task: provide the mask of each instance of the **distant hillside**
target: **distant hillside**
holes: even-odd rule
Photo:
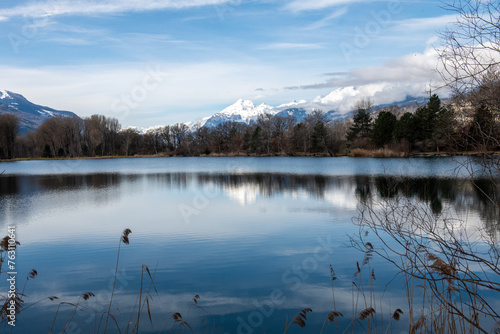
[[[19,94],[4,90],[0,90],[0,114],[15,114],[19,119],[19,134],[25,134],[30,130],[34,130],[40,125],[48,119],[55,116],[72,117],[79,117],[73,112],[56,110],[48,107],[35,104],[26,99],[25,97]]]

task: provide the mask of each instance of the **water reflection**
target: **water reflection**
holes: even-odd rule
[[[441,215],[446,204],[450,204],[458,213],[466,213],[468,212],[477,213],[485,224],[486,229],[491,231],[500,229],[499,201],[498,190],[496,187],[496,183],[489,179],[480,179],[476,180],[429,178],[408,178],[378,177],[374,179],[378,196],[384,199],[391,199],[400,195],[410,198],[417,198],[419,201],[427,204],[435,215]]]
[[[139,175],[101,174],[77,175],[19,176],[15,175],[0,177],[0,206],[7,196],[26,196],[44,192],[67,193],[89,190],[104,192],[114,189],[111,196],[105,196],[112,201],[114,196],[123,196],[123,186],[140,185],[145,182],[146,186],[167,189],[185,190],[190,187],[215,187],[244,205],[255,202],[257,198],[269,198],[286,194],[294,198],[306,197],[329,202],[335,205],[355,207],[357,201],[366,205],[374,196],[381,199],[390,199],[400,196],[417,199],[427,204],[435,215],[441,214],[445,205],[451,205],[457,212],[475,212],[490,229],[498,229],[500,219],[498,207],[500,198],[495,183],[488,179],[480,179],[473,182],[468,179],[452,179],[432,177],[426,178],[416,178],[385,176],[339,176],[279,174],[261,173],[248,174],[218,175],[199,173],[175,173]]]
[[[106,188],[115,187],[122,183],[124,178],[130,178],[117,174],[92,174],[88,175],[59,175],[37,176],[25,176],[13,175],[0,178],[0,196],[11,195],[26,195],[44,191],[55,191],[76,190],[88,188],[102,189]]]
[[[22,260],[28,270],[35,267],[41,275],[39,280],[30,281],[29,292],[33,299],[53,294],[70,301],[84,291],[94,291],[99,304],[92,306],[100,315],[109,297],[109,285],[112,281],[118,235],[123,228],[130,227],[133,231],[131,244],[123,249],[119,285],[121,298],[117,298],[116,305],[125,315],[135,302],[142,264],[159,265],[155,282],[161,297],[157,299],[153,317],[184,310],[194,294],[200,294],[212,317],[230,333],[238,326],[237,317],[246,318],[255,308],[255,301],[265,302],[273,289],[281,289],[287,301],[275,309],[274,323],[266,323],[262,330],[268,332],[282,332],[283,319],[310,305],[318,315],[311,318],[321,327],[325,314],[331,310],[329,263],[334,265],[338,275],[337,305],[347,314],[351,307],[351,281],[358,254],[354,250],[345,248],[346,235],[354,231],[351,221],[359,204],[368,204],[374,200],[389,200],[403,196],[428,205],[436,215],[451,207],[457,212],[474,212],[488,229],[499,229],[499,216],[495,201],[497,190],[492,182],[483,179],[474,184],[465,179],[348,175],[337,176],[272,173],[220,174],[218,173],[177,173],[139,174],[103,173],[67,175],[0,175],[0,214],[5,218],[0,224],[17,223],[22,239]],[[299,275],[290,271],[314,256],[320,240],[331,240],[332,256],[318,263],[315,270]],[[377,293],[384,291],[386,283],[393,278],[389,269],[378,267],[377,280],[381,286]],[[179,212],[181,205],[188,206],[196,212],[190,224],[186,223]],[[41,319],[51,319],[54,313],[54,309],[30,309]],[[383,296],[392,295],[392,305],[404,306],[399,291],[386,291]],[[81,326],[92,326],[84,319],[80,319]],[[295,288],[299,281],[300,289]]]

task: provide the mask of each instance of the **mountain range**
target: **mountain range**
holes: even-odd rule
[[[215,114],[186,124],[192,129],[203,126],[213,127],[225,122],[236,122],[250,124],[258,119],[259,115],[268,114],[279,116],[294,116],[298,122],[303,121],[306,116],[315,110],[322,110],[326,115],[326,119],[331,120],[338,120],[352,117],[354,109],[355,102],[361,100],[364,96],[365,90],[352,86],[335,90],[323,97],[319,96],[311,101],[301,100],[292,102],[274,107],[264,104],[255,105],[252,101],[240,99],[230,106]],[[411,110],[426,102],[426,98],[422,96],[416,97],[407,95],[403,100],[399,100],[379,104],[374,106],[374,111],[393,105],[397,105],[405,108]]]
[[[256,105],[250,100],[241,99],[223,110],[212,115],[186,124],[192,130],[202,126],[213,127],[225,122],[236,122],[250,124],[256,121],[260,115],[267,114],[281,116],[294,116],[299,123],[314,110],[321,110],[326,114],[326,118],[330,120],[337,120],[352,117],[354,101],[359,100],[364,97],[376,98],[376,94],[367,91],[365,85],[359,88],[351,86],[338,89],[323,97],[319,96],[311,101],[301,100],[292,102],[274,107],[264,103]],[[29,101],[20,94],[0,89],[0,114],[10,113],[18,115],[20,122],[20,135],[36,128],[48,119],[55,116],[70,117],[78,117],[74,112],[58,110],[48,107],[35,104]],[[425,102],[427,98],[407,96],[400,101],[381,103],[375,106],[373,110],[379,110],[391,105],[398,105],[410,111],[414,110]],[[154,131],[162,126],[147,128],[129,127],[143,133]]]
[[[0,90],[0,114],[15,114],[19,120],[19,134],[25,134],[30,130],[34,130],[40,125],[48,119],[55,116],[72,117],[78,117],[77,115],[69,111],[56,110],[52,108],[35,104],[29,101],[23,96],[19,94],[4,90]]]

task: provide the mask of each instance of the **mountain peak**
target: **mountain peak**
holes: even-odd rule
[[[237,113],[241,113],[243,111],[247,111],[255,108],[255,106],[253,102],[249,100],[239,99],[233,104],[221,111],[222,114],[228,115],[232,115]]]
[[[232,117],[236,116],[240,118],[242,122],[247,122],[251,118],[257,118],[260,114],[269,113],[273,113],[273,108],[270,106],[263,103],[257,106],[253,102],[249,100],[240,99],[230,106],[226,108],[219,113],[218,114],[224,117]]]
[[[17,116],[19,120],[19,133],[24,134],[31,130],[36,129],[37,127],[48,119],[55,116],[70,117],[77,117],[73,112],[57,110],[44,106],[35,104],[26,99],[23,95],[4,90],[0,90],[0,114],[13,114]]]

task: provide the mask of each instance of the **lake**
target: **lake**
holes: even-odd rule
[[[339,324],[346,327],[352,319],[353,299],[352,284],[357,262],[362,263],[364,254],[349,246],[350,237],[359,232],[355,222],[361,204],[369,197],[386,198],[384,185],[399,180],[411,188],[410,196],[437,214],[445,211],[468,220],[473,227],[495,234],[498,229],[498,210],[483,197],[489,190],[487,180],[483,188],[474,187],[466,177],[468,172],[458,168],[467,158],[455,157],[392,159],[355,158],[151,158],[1,162],[0,169],[4,173],[0,178],[0,235],[7,235],[8,226],[15,226],[17,239],[21,244],[16,250],[17,289],[22,290],[30,269],[37,269],[38,276],[27,281],[24,291],[25,308],[17,317],[14,333],[34,333],[61,332],[75,308],[68,304],[57,305],[62,301],[81,306],[67,326],[66,333],[94,333],[109,305],[121,233],[126,228],[131,228],[128,245],[121,243],[111,312],[124,334],[135,305],[139,296],[142,272],[144,292],[149,289],[149,313],[145,307],[140,319],[140,333],[169,332],[176,324],[170,315],[179,312],[195,333],[284,333],[288,314],[288,322],[302,309],[311,307],[304,330],[294,323],[286,333],[320,333],[326,316],[334,307],[344,314]],[[376,277],[373,282],[374,296],[380,299],[388,320],[395,308],[408,309],[400,280],[393,280],[397,270],[383,260],[375,257],[369,263]],[[392,323],[393,332],[409,332],[403,315],[401,321]],[[333,302],[330,264],[337,278],[334,282],[335,306]],[[0,287],[3,294],[9,289],[3,272]],[[117,333],[116,324],[110,319],[107,332]],[[96,295],[86,301],[78,299],[86,291]],[[334,325],[326,323],[324,332],[335,332]],[[151,280],[143,264],[154,278],[154,287]],[[58,296],[58,300],[48,300],[49,296]],[[145,292],[140,296],[143,303],[146,297]],[[355,331],[364,332],[360,324]]]

